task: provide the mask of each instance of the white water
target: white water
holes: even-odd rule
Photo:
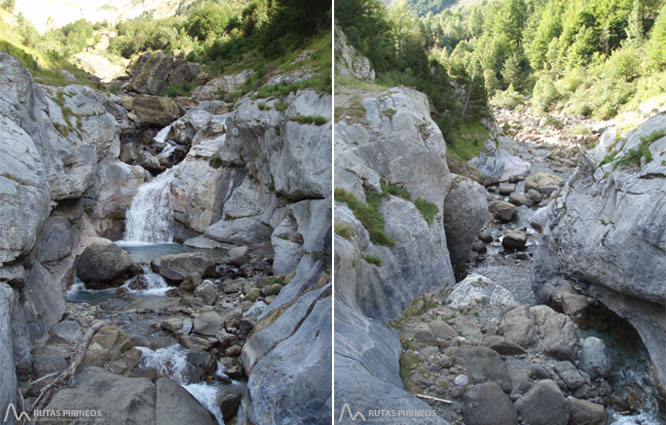
[[[173,212],[169,197],[172,184],[175,178],[174,168],[164,172],[151,181],[142,185],[133,199],[126,216],[126,227],[124,240],[131,242],[168,243],[173,241],[172,227],[173,221]]]
[[[136,276],[126,282],[123,286],[131,293],[145,295],[165,295],[167,291],[173,288],[168,285],[163,277],[158,274],[153,272],[148,265],[141,265],[142,268],[145,274]],[[142,278],[147,282],[147,288],[137,290],[128,288],[135,280]]]
[[[145,347],[136,347],[143,353],[139,365],[142,368],[154,368],[162,374],[166,375],[182,386],[196,399],[213,414],[219,425],[224,425],[224,421],[219,407],[217,404],[217,399],[220,391],[217,387],[203,383],[189,383],[185,374],[188,365],[186,360],[187,350],[178,344],[156,350]]]

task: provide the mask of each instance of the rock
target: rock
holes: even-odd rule
[[[494,350],[500,354],[505,355],[517,355],[524,354],[525,350],[520,346],[516,344],[510,340],[504,337],[496,335],[492,335],[483,339],[483,345]]]
[[[527,198],[524,194],[516,192],[512,192],[509,197],[509,202],[514,205],[518,206],[522,205],[526,205],[528,206],[532,204],[533,202]]]
[[[109,287],[120,286],[129,278],[133,276],[133,263],[128,253],[113,243],[107,242],[102,243],[95,243],[86,247],[82,254],[76,259],[75,268],[78,277],[85,283],[87,288],[92,289],[104,289]]]
[[[222,394],[218,399],[218,404],[222,412],[223,418],[225,422],[230,421],[234,417],[235,417],[241,402],[241,394]]]
[[[524,248],[526,244],[527,238],[527,233],[521,230],[506,229],[503,235],[502,241],[502,245],[505,249],[510,250],[519,250]]]
[[[591,336],[585,339],[582,346],[581,355],[581,369],[588,373],[592,378],[600,377],[604,378],[610,374],[612,365],[608,349],[603,341],[596,337]]]
[[[224,355],[227,357],[238,357],[240,354],[241,356],[242,348],[240,345],[232,345],[232,346],[224,350]]]
[[[246,298],[249,301],[255,302],[261,295],[261,290],[258,288],[250,288],[248,291]]]
[[[534,189],[529,189],[531,190],[526,190],[526,198],[533,204],[537,204],[541,201],[543,197],[542,196],[538,191]]]
[[[197,316],[194,321],[194,330],[198,333],[204,335],[212,336],[216,335],[222,326],[223,322],[221,317],[217,313],[213,312],[206,312]]]
[[[50,373],[62,371],[68,367],[68,363],[58,351],[46,348],[42,350],[35,352],[33,365],[36,376],[41,377]]]
[[[58,411],[71,410],[100,412],[99,418],[106,423],[132,423],[173,425],[192,422],[207,425],[217,424],[211,414],[182,387],[169,379],[159,378],[155,384],[145,378],[129,378],[113,374],[98,368],[86,368],[77,375],[76,387],[62,389],[55,394],[45,409]],[[62,417],[46,416],[39,421],[50,424],[62,423]],[[109,388],[120,388],[123,390],[108,392]]]
[[[161,173],[166,168],[162,165],[157,157],[147,152],[140,152],[136,160],[134,161],[134,165],[140,166],[155,175]]]
[[[473,301],[493,305],[508,305],[515,300],[512,295],[508,290],[485,277],[477,274],[472,274],[456,285],[448,298],[450,308],[457,309],[463,307],[469,306]]]
[[[85,354],[82,364],[85,365],[105,367],[108,362],[119,360],[126,351],[133,347],[133,343],[124,330],[115,325],[108,325],[103,327],[93,336]]]
[[[255,72],[251,70],[246,70],[238,74],[228,75],[211,80],[204,85],[198,87],[193,91],[192,96],[196,99],[202,101],[220,99],[226,94],[234,94]]]
[[[475,385],[463,395],[464,411],[464,423],[467,425],[517,425],[517,415],[515,407],[509,398],[499,386],[493,382],[482,383]]]
[[[194,291],[202,282],[201,276],[198,272],[194,272],[192,275],[188,275],[184,277],[179,287],[179,291],[187,292]],[[202,306],[203,304],[198,298],[184,297],[181,299],[183,300],[187,299],[189,303],[195,306]]]
[[[261,291],[263,296],[278,295],[283,286],[278,283],[273,284],[265,286]]]
[[[271,236],[271,244],[275,253],[273,261],[273,274],[286,274],[292,272],[298,265],[303,255],[303,237],[298,231],[298,223],[294,215],[288,214],[275,229]]]
[[[512,183],[504,183],[499,185],[498,189],[498,193],[501,195],[506,196],[511,194],[515,191],[516,187],[516,185]]]
[[[61,341],[67,344],[74,344],[80,341],[83,336],[83,331],[78,321],[74,320],[64,320],[55,324],[51,328],[50,333],[54,341]]]
[[[135,97],[133,105],[133,113],[141,120],[153,125],[166,126],[178,119],[181,115],[180,111],[175,101],[169,98],[149,95],[140,95]]]
[[[607,422],[607,414],[603,406],[585,400],[581,400],[573,398],[567,398],[566,401],[570,411],[569,425],[605,425]]]
[[[543,337],[543,351],[548,355],[559,360],[574,360],[578,338],[578,328],[572,320],[572,319],[565,315],[554,311],[550,307],[542,305],[530,307],[530,312],[537,324],[539,332]]]
[[[551,195],[551,193],[558,189],[561,180],[558,176],[544,172],[540,172],[529,176],[525,180],[525,191],[535,190],[536,191],[543,196],[547,197]]]
[[[192,276],[196,274],[203,278],[215,273],[216,265],[212,259],[206,255],[201,253],[183,253],[181,254],[168,255],[156,258],[151,261],[151,266],[154,271],[164,277],[167,281],[175,283],[181,283],[188,276]]]
[[[241,319],[238,324],[239,330],[242,335],[247,335],[256,324],[260,316],[266,308],[266,303],[259,301],[252,305],[243,315]]]
[[[189,351],[186,356],[187,365],[186,372],[188,380],[187,382],[200,382],[205,381],[207,376],[214,374],[217,367],[217,363],[210,353],[203,351]]]
[[[159,326],[163,329],[168,331],[174,334],[178,334],[181,330],[183,326],[183,321],[177,318],[169,318],[171,319],[166,319],[161,321]]]
[[[336,28],[335,33],[335,49],[336,61],[335,66],[336,74],[343,77],[351,77],[365,81],[373,82],[375,77],[375,73],[371,66],[370,61],[364,56],[358,53],[355,48],[348,43],[345,34]]]
[[[589,383],[589,376],[587,381],[584,376],[580,373],[572,363],[568,361],[561,361],[556,364],[554,368],[555,371],[564,382],[569,390],[574,390],[579,388],[583,386],[586,382]]]
[[[183,83],[195,80],[199,66],[198,64],[190,63],[180,60],[175,60],[171,54],[158,52],[144,54],[131,66],[131,77],[130,88],[139,93],[156,95],[169,85],[182,85]],[[132,108],[126,106],[127,110]]]
[[[180,335],[178,338],[178,342],[184,347],[188,349],[197,350],[207,351],[211,350],[218,340],[214,339],[209,339],[195,336],[191,335]]]
[[[462,347],[450,347],[444,350],[444,354],[454,359],[456,364],[464,368],[471,382],[475,384],[492,381],[498,384],[503,390],[507,392],[511,390],[511,380],[506,365],[498,353],[486,347],[474,347],[464,346]]]
[[[433,336],[434,336],[435,340],[449,340],[453,338],[457,335],[454,329],[448,324],[441,320],[434,320],[429,325]]]
[[[542,380],[537,383],[524,395],[515,402],[515,406],[519,416],[522,417],[524,422],[533,425],[567,425],[569,418],[569,408],[560,390],[555,382],[551,380]]]
[[[223,263],[237,266],[241,266],[249,260],[249,250],[247,246],[240,246],[231,249],[227,252],[223,260]]]
[[[494,218],[503,223],[507,223],[513,221],[516,214],[517,208],[513,204],[503,201],[498,200],[493,202],[489,205],[489,211],[493,214]]]
[[[0,386],[4,390],[0,392],[0,408],[16,402],[17,386],[15,368],[12,355],[12,325],[11,312],[15,303],[14,293],[10,287],[4,283],[0,283]]]
[[[219,294],[218,289],[216,289],[214,285],[210,281],[206,281],[197,287],[194,291],[194,295],[202,299],[206,304],[210,305],[214,304],[217,299]]]
[[[566,314],[570,316],[575,317],[582,313],[588,306],[589,304],[586,296],[580,294],[564,293],[561,297],[562,311]]]
[[[444,223],[447,241],[447,245],[452,263],[457,264],[462,263],[467,257],[471,247],[479,231],[488,219],[488,208],[485,189],[479,184],[469,179],[459,177],[455,179],[453,184],[444,201]]]
[[[468,376],[462,375],[457,375],[454,380],[454,384],[460,386],[465,386],[469,384],[469,378],[466,377]]]
[[[529,315],[529,310],[528,306],[520,306],[511,310],[504,315],[500,321],[499,328],[502,332],[504,336],[513,342],[525,348],[532,346],[536,342],[537,336],[536,330]]]
[[[475,167],[483,176],[483,185],[495,184],[501,182],[514,180],[527,174],[530,169],[530,164],[518,157],[510,154],[503,149],[498,149],[494,156],[490,156],[485,153],[483,153],[469,161],[469,164]]]
[[[38,260],[43,263],[61,260],[71,253],[73,247],[72,228],[70,221],[63,217],[51,217],[47,222],[45,227],[42,231],[38,244],[39,249]]]
[[[205,237],[219,242],[242,245],[249,244],[251,245],[263,243],[269,241],[271,236],[272,230],[268,225],[255,218],[245,217],[232,220],[221,220],[213,224],[205,230]]]

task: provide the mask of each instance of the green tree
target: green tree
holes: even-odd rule
[[[520,90],[522,86],[522,60],[519,54],[516,52],[509,56],[506,60],[503,65],[501,71],[501,75],[504,82],[505,86],[513,85],[514,89]]]
[[[664,4],[658,16],[650,33],[649,41],[647,47],[648,65],[650,69],[657,70],[666,69],[666,4]]]

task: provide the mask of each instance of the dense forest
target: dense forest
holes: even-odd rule
[[[396,0],[387,7],[380,1],[342,0],[336,3],[336,23],[347,35],[351,43],[370,59],[377,73],[378,83],[385,85],[405,85],[428,93],[440,114],[437,120],[449,143],[456,144],[460,134],[474,132],[478,127],[474,122],[486,114],[487,98],[492,105],[514,108],[529,107],[542,114],[557,111],[601,120],[612,118],[624,109],[636,108],[640,102],[666,90],[666,4],[659,0],[480,0],[435,14],[423,11],[445,7],[441,1],[431,2]],[[469,157],[475,151],[466,152],[462,145],[453,150],[458,156]]]
[[[257,71],[253,79],[260,79],[266,72],[266,67],[302,49],[310,43],[316,51],[313,57],[313,67],[321,71],[313,85],[330,91],[331,74],[330,43],[330,1],[279,0],[236,0],[230,1],[214,0],[199,0],[180,9],[172,18],[154,19],[150,11],[137,18],[111,25],[107,22],[92,23],[85,20],[80,20],[41,34],[19,12],[14,19],[14,28],[2,28],[3,49],[21,57],[25,64],[38,75],[48,75],[48,68],[69,68],[63,64],[68,57],[84,51],[93,51],[114,63],[133,58],[146,51],[163,51],[206,65],[208,71],[213,75],[251,68]],[[11,14],[14,5],[13,0],[5,0],[0,6]],[[105,34],[110,42],[101,50],[96,47]],[[193,87],[172,88],[172,93],[185,94]],[[36,64],[30,57],[37,58]]]

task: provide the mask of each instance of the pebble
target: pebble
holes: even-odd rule
[[[454,383],[459,386],[465,386],[469,384],[469,379],[467,376],[460,374],[461,375],[457,375],[454,380]]]

